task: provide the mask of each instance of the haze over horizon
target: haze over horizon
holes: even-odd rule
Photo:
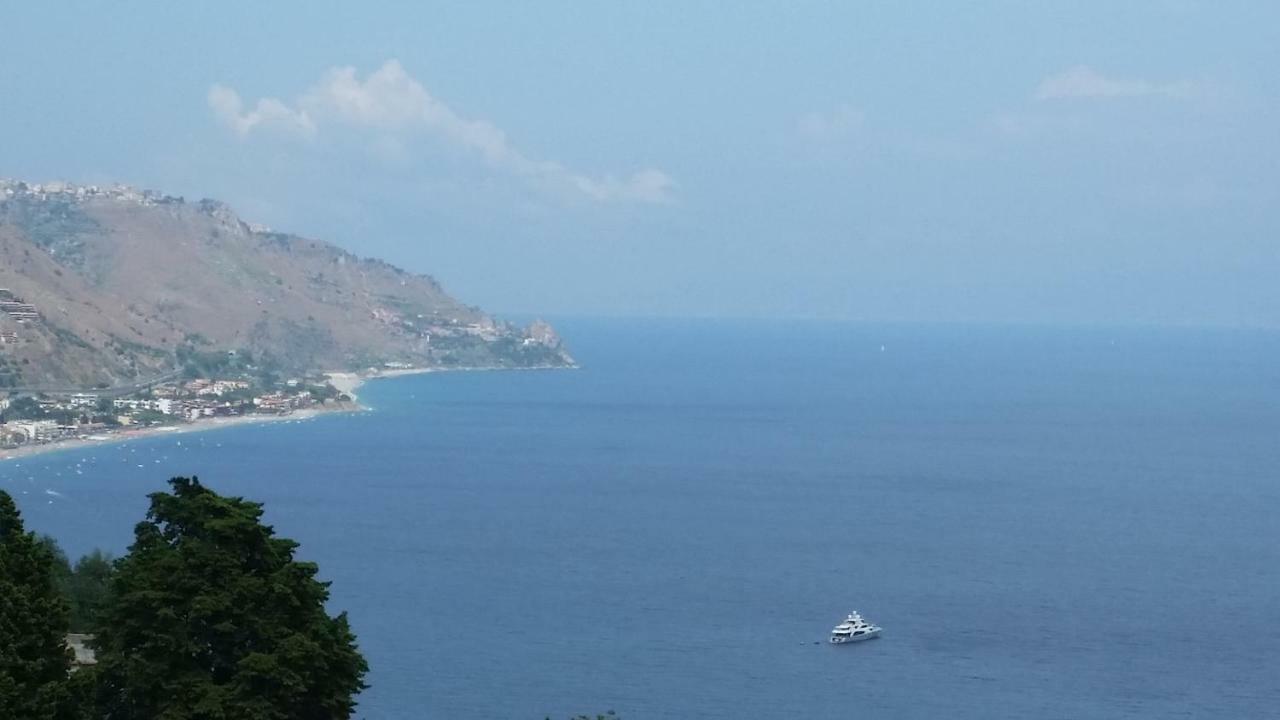
[[[229,202],[246,220],[324,239],[438,278],[457,297],[495,311],[554,315],[759,316],[891,321],[1280,325],[1280,77],[1280,5],[1165,0],[1116,6],[1098,1],[1065,7],[989,1],[948,8],[890,3],[753,5],[727,13],[713,5],[667,7],[576,4],[342,7],[316,12],[310,5],[225,3],[217,9],[167,5],[12,7],[0,34],[0,177],[126,184]]]

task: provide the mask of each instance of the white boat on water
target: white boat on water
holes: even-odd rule
[[[858,612],[854,611],[849,614],[846,619],[833,629],[829,643],[838,644],[857,642],[878,637],[883,629],[878,626],[871,624],[864,620]]]

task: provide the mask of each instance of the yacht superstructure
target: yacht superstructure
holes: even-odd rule
[[[869,623],[855,610],[849,614],[846,619],[833,629],[830,638],[830,644],[842,644],[871,639],[879,636],[882,629],[878,626]]]

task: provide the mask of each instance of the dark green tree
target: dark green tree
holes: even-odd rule
[[[37,539],[51,555],[53,562],[52,571],[55,582],[68,605],[70,617],[69,630],[73,633],[93,633],[97,625],[98,616],[105,601],[109,582],[114,569],[111,555],[98,549],[78,560],[73,568],[64,552],[53,536],[43,535]]]
[[[97,635],[99,713],[114,720],[343,720],[350,717],[367,668],[344,613],[331,618],[325,608],[329,585],[316,580],[317,566],[294,559],[295,541],[275,537],[273,529],[261,523],[262,505],[234,497],[223,497],[200,484],[196,478],[174,478],[171,493],[153,493],[147,519],[137,525],[130,552],[118,562]]]
[[[95,633],[98,627],[100,615],[106,602],[109,590],[109,584],[114,572],[112,555],[96,549],[92,552],[80,558],[72,569],[71,573],[66,582],[66,595],[71,607],[70,628],[71,632],[80,633]]]
[[[11,497],[0,490],[0,717],[28,720],[50,720],[66,716],[68,698],[67,681],[70,668],[70,653],[65,644],[68,619],[68,611],[54,577],[54,558],[45,542],[25,530],[19,513]]]
[[[52,563],[51,571],[57,586],[64,589],[69,582],[73,571],[68,558],[58,542],[53,536],[46,534],[37,536],[37,542],[49,553]]]

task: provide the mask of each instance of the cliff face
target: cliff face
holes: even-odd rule
[[[360,258],[325,242],[248,226],[225,205],[209,200],[194,202],[134,190],[0,181],[0,387],[124,385],[175,369],[182,353],[243,351],[290,372],[367,367],[390,362],[424,366],[530,367],[572,365],[555,332],[541,322],[522,330],[453,300],[431,277],[409,273],[380,261]]]

